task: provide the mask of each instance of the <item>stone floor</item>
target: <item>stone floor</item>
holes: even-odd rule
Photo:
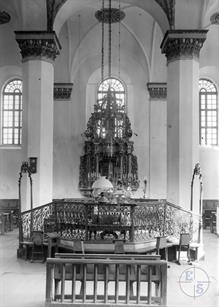
[[[219,306],[219,239],[215,234],[211,234],[207,228],[203,234],[204,241],[205,259],[201,261],[188,265],[185,261],[180,265],[171,262],[168,270],[167,303],[167,307],[215,307]],[[18,241],[17,229],[0,237],[0,307],[40,307],[44,306],[45,298],[45,264],[37,263],[32,263],[16,258],[16,252]]]

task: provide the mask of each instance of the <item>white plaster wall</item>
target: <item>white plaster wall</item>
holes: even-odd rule
[[[219,56],[218,52],[219,46],[219,26],[217,25],[211,25],[206,29],[208,29],[206,41],[205,41],[200,53],[200,66],[201,68],[213,66],[219,66]],[[218,70],[217,72],[217,77],[218,75]]]
[[[217,147],[213,148],[213,147],[202,146],[201,148],[200,146],[200,161],[203,178],[203,199],[219,199],[219,148]]]
[[[54,161],[53,192],[54,198],[65,198],[82,197],[78,190],[80,157],[82,155],[83,141],[82,134],[85,129],[85,105],[86,89],[85,82],[82,80],[76,79],[70,101],[54,101]]]
[[[0,28],[0,39],[1,43],[0,48],[0,67],[15,65],[20,66],[21,64],[21,60],[20,51],[17,43],[15,39],[14,29],[10,26],[10,22],[9,24],[3,25]]]
[[[150,176],[150,182],[148,188],[148,195],[151,198],[165,199],[166,197],[167,189],[166,185],[167,175],[166,161],[167,157],[167,123],[166,101],[162,100],[151,100],[150,103],[150,173],[149,178]]]
[[[61,82],[65,83],[71,82],[70,77],[70,70],[69,72],[70,66],[70,57],[69,53],[71,52],[70,45],[69,47],[71,39],[69,39],[69,34],[67,25],[65,24],[63,27],[59,37],[59,41],[61,45],[62,49],[61,47],[60,55],[57,56],[55,60],[54,71],[54,82],[57,83]]]
[[[203,8],[204,6],[203,1],[197,0],[176,0],[175,3],[175,29],[197,29],[201,27],[202,16],[203,12]]]

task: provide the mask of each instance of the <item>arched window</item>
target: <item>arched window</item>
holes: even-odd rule
[[[103,98],[107,93],[109,89],[114,92],[117,103],[118,106],[125,111],[126,105],[125,97],[126,95],[124,86],[121,81],[115,78],[107,78],[109,79],[105,79],[100,85],[98,89],[98,101],[101,101]]]
[[[199,102],[200,110],[199,114],[200,118],[199,122],[200,124],[200,144],[203,145],[218,145],[218,99],[217,90],[214,84],[210,81],[206,79],[200,79],[199,84]]]
[[[110,133],[111,136],[117,138],[123,138],[124,136],[126,122],[125,121],[126,107],[125,98],[125,90],[124,86],[120,80],[113,78],[108,78],[103,81],[99,86],[97,95],[98,95],[96,108],[95,109],[100,117],[97,123],[97,134],[99,137],[106,138],[108,134],[109,130],[111,130]],[[108,118],[109,114],[113,114],[113,122],[111,122],[110,127],[107,127],[106,122],[107,122],[106,115]]]
[[[7,83],[3,90],[2,101],[2,110],[1,141],[3,145],[20,145],[22,138],[22,81],[17,79],[11,81]]]

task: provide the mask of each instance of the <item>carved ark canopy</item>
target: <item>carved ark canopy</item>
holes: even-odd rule
[[[86,191],[90,189],[95,180],[101,176],[104,176],[110,180],[115,188],[122,185],[125,189],[129,187],[133,190],[137,189],[139,184],[137,171],[137,157],[133,153],[134,150],[133,141],[129,141],[132,136],[132,133],[130,121],[126,113],[125,106],[117,94],[114,88],[109,85],[107,90],[103,90],[101,97],[94,106],[94,110],[87,124],[87,128],[84,134],[85,138],[84,153],[80,160],[80,172],[79,187],[81,191]]]

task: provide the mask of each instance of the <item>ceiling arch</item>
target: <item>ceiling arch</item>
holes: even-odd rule
[[[57,5],[58,11],[53,12],[55,13],[53,28],[58,36],[61,29],[64,24],[75,12],[80,10],[83,8],[89,7],[92,9],[99,9],[102,3],[98,0],[73,0],[75,1],[69,0],[57,0]],[[166,3],[173,0],[165,0],[164,2],[160,0],[153,0],[148,1],[138,0],[121,0],[121,9],[128,7],[126,6],[133,7],[138,7],[150,14],[160,26],[163,33],[165,33],[169,28],[169,22],[166,14],[164,10],[165,6],[161,6],[161,3]],[[112,6],[118,7],[118,1],[112,0]]]

